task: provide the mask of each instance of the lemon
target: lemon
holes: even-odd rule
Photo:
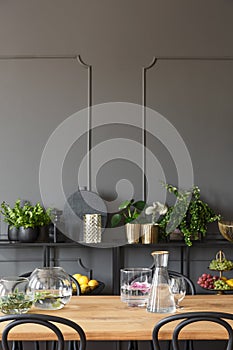
[[[73,274],[73,276],[77,281],[82,275],[81,274],[77,273],[78,274]]]
[[[94,289],[99,285],[98,281],[93,279],[94,280],[90,280],[88,283],[88,287],[89,285],[92,291]]]
[[[80,285],[81,293],[81,294],[85,294],[89,292],[90,290],[90,286],[87,285],[89,284],[82,284]]]
[[[77,287],[76,287],[75,283],[72,282],[72,291],[75,292],[77,291]]]
[[[228,279],[227,281],[226,279],[226,284],[230,286],[231,287],[233,287],[233,279]]]
[[[80,284],[80,286],[87,284],[88,284],[89,280],[89,278],[87,276],[83,275],[82,275],[77,279],[79,284]]]

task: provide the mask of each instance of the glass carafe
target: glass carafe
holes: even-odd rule
[[[30,309],[33,304],[34,300],[34,293],[28,290],[28,285],[29,281],[27,278],[15,276],[11,276],[7,277],[0,278],[0,311],[5,314],[19,314],[26,313]]]
[[[68,273],[66,273],[64,269],[60,267],[46,267],[44,268],[36,268],[32,273],[29,279],[29,289],[35,293],[35,307],[42,309],[54,310],[63,308],[70,300],[72,295],[72,285]]]
[[[155,251],[151,253],[152,257],[153,255],[155,268],[149,297],[147,305],[147,311],[157,313],[172,313],[176,311],[174,297],[171,291],[169,284],[169,278],[167,269],[169,253],[168,251]]]

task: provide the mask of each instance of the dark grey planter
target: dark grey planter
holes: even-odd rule
[[[49,241],[50,225],[46,225],[39,227],[39,234],[37,240],[37,242],[49,242]]]
[[[29,243],[37,241],[39,234],[39,227],[29,228],[20,227],[18,233],[18,239],[20,242]]]
[[[19,232],[18,228],[14,227],[12,227],[8,226],[8,240],[12,242],[17,242],[19,240],[18,235],[18,230]]]

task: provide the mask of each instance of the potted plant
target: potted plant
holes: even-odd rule
[[[141,239],[143,244],[158,243],[159,239],[159,223],[162,218],[163,215],[165,215],[168,209],[167,205],[163,204],[159,202],[153,202],[152,206],[148,206],[145,210],[145,214],[151,217],[151,222],[149,223],[142,224],[141,228],[142,234]]]
[[[121,223],[125,225],[127,238],[130,244],[139,242],[141,225],[138,221],[138,219],[141,213],[145,207],[146,205],[145,201],[139,200],[140,201],[136,201],[133,199],[130,200],[127,200],[120,204],[121,205],[117,208],[121,211],[120,212],[113,215],[111,219],[111,226],[114,227],[118,226]]]
[[[209,205],[200,198],[200,190],[198,186],[194,186],[190,191],[185,191],[177,189],[176,187],[169,184],[164,184],[169,193],[174,194],[177,200],[175,205],[169,207],[166,213],[162,219],[159,223],[159,225],[162,230],[164,235],[168,236],[176,229],[180,230],[184,237],[185,242],[188,246],[192,246],[192,240],[198,239],[199,235],[204,236],[206,235],[207,229],[208,224],[220,219],[220,215],[217,215]]]
[[[8,204],[2,201],[0,213],[4,216],[4,220],[8,225],[8,236],[9,240],[12,240],[12,231],[14,235],[13,240],[18,240],[24,242],[32,242],[37,240],[39,234],[40,228],[43,228],[51,222],[50,214],[52,209],[45,210],[39,202],[34,206],[27,202],[22,204],[19,198],[12,207]]]

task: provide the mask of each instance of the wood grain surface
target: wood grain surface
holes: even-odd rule
[[[152,330],[157,321],[169,315],[169,314],[148,313],[145,308],[128,307],[125,303],[121,302],[119,296],[74,296],[69,303],[63,309],[51,311],[47,310],[43,311],[35,308],[30,309],[30,313],[50,314],[51,315],[64,317],[72,320],[82,326],[86,334],[88,340],[150,340],[152,337]],[[204,311],[210,311],[233,312],[233,295],[206,295],[186,296],[182,303],[184,307],[181,312]],[[226,331],[219,326],[212,323],[205,323],[204,325],[199,323],[191,325],[182,332],[182,339],[227,339]],[[54,338],[50,331],[40,326],[30,325],[17,327],[11,334],[11,339],[26,340],[50,340]],[[160,333],[160,339],[170,339],[175,323],[173,323],[168,326],[165,326]],[[63,326],[61,328],[66,340],[77,339],[73,331]],[[4,324],[0,324],[0,336]]]

